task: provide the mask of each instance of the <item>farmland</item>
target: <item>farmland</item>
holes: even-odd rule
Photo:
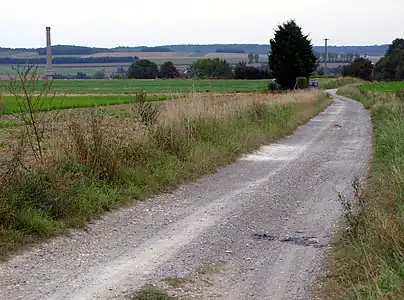
[[[188,79],[170,79],[164,80],[157,80],[53,80],[52,89],[56,94],[63,95],[118,95],[123,96],[133,94],[137,92],[145,92],[152,95],[161,94],[165,94],[174,95],[178,93],[185,94],[193,92],[200,93],[214,92],[215,93],[236,93],[265,92],[268,86],[268,80],[210,80]],[[327,79],[319,78],[320,84],[323,88],[335,88],[346,84],[360,82],[351,78],[343,78]],[[3,79],[0,83],[0,91],[5,92],[8,81]]]
[[[249,92],[258,92],[263,91],[267,88],[268,80],[192,80],[175,79],[171,80],[53,80],[52,89],[58,94],[85,94],[98,95],[117,94],[122,95],[127,94],[131,94],[142,91],[152,94],[171,93],[210,92],[224,93]],[[5,89],[8,83],[6,80],[0,81],[0,91]]]
[[[202,58],[219,58],[224,59],[232,65],[234,65],[241,61],[248,61],[248,53],[227,53],[205,52],[101,52],[87,55],[54,55],[53,58],[68,57],[93,58],[132,57],[137,57],[150,60],[160,65],[167,61],[173,62],[179,70],[183,70],[190,65],[196,60]],[[64,74],[75,74],[81,72],[91,75],[99,71],[103,71],[108,75],[115,72],[119,66],[127,67],[132,63],[128,61],[129,62],[110,63],[54,64],[53,67],[55,73]],[[45,55],[40,55],[30,52],[17,52],[13,54],[12,52],[0,52],[0,57],[27,58],[45,58]],[[7,74],[15,74],[12,65],[0,65],[0,78],[5,78]],[[331,61],[327,64],[329,68],[336,68],[348,62],[335,62]],[[266,64],[268,60],[267,54],[260,54],[258,64]],[[375,62],[381,57],[373,56],[368,58]],[[40,69],[44,71],[45,65],[40,65]],[[324,63],[320,63],[320,66],[324,66]]]
[[[132,96],[120,96],[116,95],[112,96],[96,96],[86,95],[84,96],[57,96],[50,100],[41,107],[40,111],[45,111],[61,109],[78,108],[97,106],[108,106],[112,105],[125,104],[134,102],[135,98]],[[19,106],[14,96],[3,96],[3,99],[6,104],[6,109],[5,114],[11,114],[19,112]],[[171,97],[161,95],[159,96],[148,96],[146,101],[161,101],[173,98]]]

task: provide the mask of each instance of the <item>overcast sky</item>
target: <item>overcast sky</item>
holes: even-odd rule
[[[59,1],[55,0],[2,0],[0,24],[0,47],[45,47],[45,26],[52,27],[52,44],[82,45],[104,47],[145,45],[149,46],[169,44],[255,43],[267,44],[272,36],[276,26],[290,19],[294,19],[310,37],[314,45],[322,45],[325,37],[330,38],[329,45],[358,45],[390,43],[395,37],[404,37],[404,22],[402,18],[404,9],[404,0],[257,0],[250,1],[231,0],[79,0]]]

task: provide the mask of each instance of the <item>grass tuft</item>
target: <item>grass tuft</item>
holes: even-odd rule
[[[161,291],[154,286],[152,285],[145,285],[131,297],[131,300],[174,300],[178,299],[178,298],[170,296],[165,292]]]

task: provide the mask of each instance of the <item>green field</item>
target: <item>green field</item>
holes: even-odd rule
[[[58,94],[129,94],[141,91],[153,94],[162,93],[177,93],[204,92],[257,92],[263,91],[267,88],[268,80],[189,80],[176,79],[172,80],[55,80],[51,88]],[[0,82],[0,91],[4,92],[8,81],[4,80]]]
[[[44,111],[59,109],[78,108],[96,106],[104,106],[131,103],[135,101],[135,97],[133,96],[69,96],[56,96],[55,98],[43,105],[41,110]],[[17,101],[14,96],[3,96],[3,100],[5,103],[7,108],[5,112],[7,114],[11,114],[19,112],[19,106]],[[162,101],[171,98],[167,96],[150,96],[146,99],[149,101]]]
[[[384,82],[370,83],[362,84],[360,88],[360,89],[365,91],[384,92],[395,92],[401,88],[404,88],[404,81],[399,81],[401,82]]]

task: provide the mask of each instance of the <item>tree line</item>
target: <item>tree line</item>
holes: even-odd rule
[[[180,73],[174,64],[170,61],[163,63],[160,67],[155,63],[146,59],[142,59],[132,64],[123,75],[121,69],[118,73],[119,77],[125,77],[133,79],[145,79],[168,78],[180,78],[178,77],[213,79],[267,79],[271,78],[268,65],[252,66],[248,65],[246,61],[241,61],[233,68],[226,60],[217,58],[202,58],[193,62],[191,66],[184,72]]]
[[[399,81],[404,80],[404,39],[400,38],[396,38],[388,47],[384,57],[383,57],[374,65],[371,61],[366,58],[356,58],[351,64],[344,67],[342,73],[343,76],[347,76],[360,78],[369,81],[375,80],[380,81]]]

